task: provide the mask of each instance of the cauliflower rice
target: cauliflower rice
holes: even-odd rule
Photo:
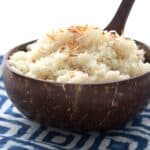
[[[136,44],[133,40],[126,38],[122,35],[120,36],[116,33],[112,31],[108,32],[107,31],[103,31],[96,27],[86,26],[70,26],[72,27],[63,30],[61,29],[55,32],[45,34],[43,37],[36,42],[27,46],[27,51],[19,51],[10,56],[9,63],[12,68],[19,73],[32,78],[41,79],[49,81],[63,82],[74,83],[99,83],[115,81],[127,79],[150,71],[150,63],[144,63],[144,50],[138,48]]]

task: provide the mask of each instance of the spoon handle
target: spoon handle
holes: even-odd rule
[[[107,31],[114,30],[119,34],[121,35],[123,33],[126,22],[131,9],[135,1],[136,0],[122,0],[122,1],[115,15],[112,20],[104,30],[109,30]]]

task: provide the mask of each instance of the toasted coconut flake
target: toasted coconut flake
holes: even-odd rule
[[[75,34],[80,34],[80,35],[84,33],[88,28],[88,26],[70,26],[72,27],[68,28],[69,31]]]

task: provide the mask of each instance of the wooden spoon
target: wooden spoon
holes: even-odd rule
[[[126,22],[130,12],[135,1],[136,0],[122,0],[122,1],[115,15],[112,20],[104,30],[111,31],[109,30],[114,30],[119,34],[121,35],[123,33]]]

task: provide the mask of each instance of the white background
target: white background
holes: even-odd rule
[[[104,28],[108,23],[111,19],[115,13],[121,1],[122,0],[0,0],[0,53],[4,53],[13,47],[24,42],[40,37],[40,35],[53,28],[69,26],[75,24],[86,24],[95,25]],[[150,4],[150,0],[136,0],[126,26],[125,35],[129,37],[143,41],[150,45]]]

